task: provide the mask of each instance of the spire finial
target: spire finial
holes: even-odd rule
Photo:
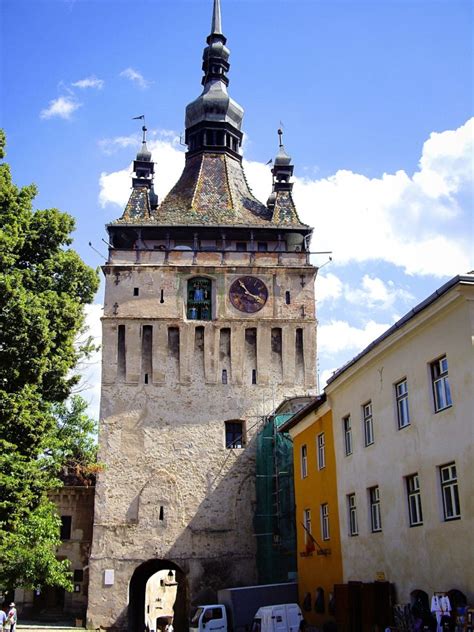
[[[282,137],[283,135],[283,129],[280,127],[277,132],[279,137],[279,146],[280,148],[283,147]]]
[[[211,35],[215,34],[222,35],[221,14],[220,0],[214,0],[212,20],[211,27]]]

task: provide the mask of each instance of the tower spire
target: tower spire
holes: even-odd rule
[[[230,68],[229,59],[230,52],[226,45],[227,40],[222,31],[221,8],[220,0],[213,0],[213,8],[211,24],[211,31],[206,40],[207,44],[203,51],[202,62],[203,77],[201,82],[203,86],[202,94],[186,107],[186,142],[189,149],[188,154],[203,151],[216,151],[229,153],[240,159],[239,149],[241,145],[242,137],[241,127],[243,116],[243,108],[228,96],[227,88],[229,81],[227,74]]]
[[[222,35],[221,15],[221,11],[220,0],[214,0],[213,13],[212,17],[211,30],[211,35]]]

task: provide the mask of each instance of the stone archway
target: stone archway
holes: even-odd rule
[[[187,579],[185,574],[179,566],[172,561],[160,559],[153,559],[140,564],[135,570],[130,581],[129,590],[128,625],[129,632],[141,632],[145,630],[145,604],[146,588],[148,580],[159,571],[168,570],[174,570],[177,584],[177,591],[176,598],[173,609],[174,613],[173,625],[176,632],[187,632],[188,626],[188,592]]]

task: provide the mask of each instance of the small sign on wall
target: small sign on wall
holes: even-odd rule
[[[383,572],[376,572],[376,575],[375,580],[378,581],[386,581],[385,573]]]
[[[105,570],[104,571],[104,586],[110,586],[114,584],[114,570],[112,569],[107,569]]]

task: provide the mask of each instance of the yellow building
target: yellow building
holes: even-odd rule
[[[331,411],[326,401],[326,396],[322,395],[315,398],[279,429],[288,432],[293,440],[294,458],[294,476],[296,512],[299,599],[305,619],[309,624],[319,626],[333,617],[334,596],[334,585],[342,582],[342,564],[337,494],[336,468]]]

